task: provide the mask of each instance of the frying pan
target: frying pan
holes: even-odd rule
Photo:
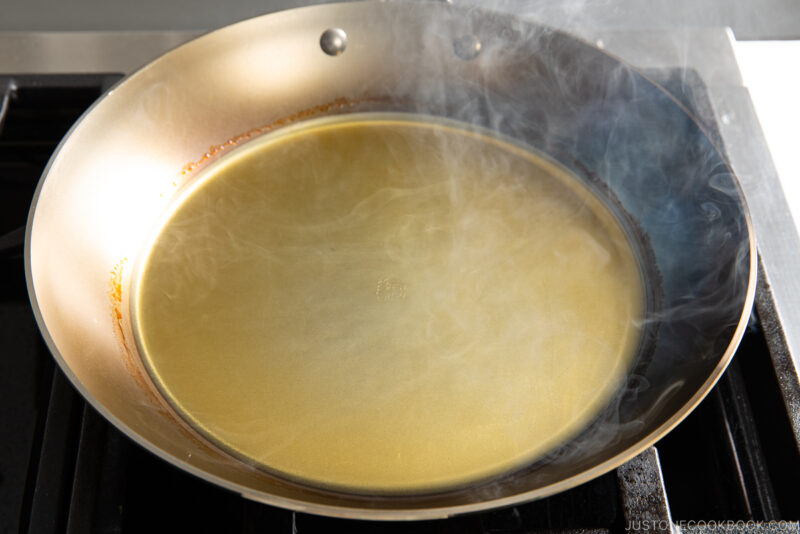
[[[509,16],[430,3],[367,2],[315,6],[259,17],[214,32],[182,46],[134,73],[104,95],[74,126],[55,152],[37,189],[27,226],[25,259],[28,286],[38,324],[53,355],[72,382],[98,411],[142,446],[187,471],[258,501],[324,515],[372,519],[417,519],[443,517],[536,499],[570,488],[615,468],[663,436],[696,406],[724,371],[746,327],[755,291],[755,238],[738,182],[705,131],[673,97],[632,67],[566,34]],[[289,124],[324,116],[375,111],[431,115],[482,128],[548,155],[576,174],[604,198],[639,241],[648,287],[648,310],[644,322],[645,336],[636,363],[622,387],[602,413],[575,437],[532,464],[487,481],[433,493],[370,495],[321,488],[276,476],[231,457],[187,426],[154,387],[139,357],[130,322],[130,289],[133,264],[154,223],[199,170],[250,139]]]

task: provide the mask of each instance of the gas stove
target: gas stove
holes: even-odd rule
[[[453,532],[478,533],[609,532],[800,532],[800,381],[800,288],[792,273],[800,262],[800,243],[731,48],[731,33],[720,28],[679,31],[575,31],[580,37],[628,61],[666,89],[694,113],[726,155],[744,189],[758,238],[760,257],[756,309],[734,360],[715,388],[685,421],[657,444],[613,472],[550,498],[511,508],[441,520],[412,523],[381,523],[324,518],[270,507],[209,484],[162,461],[129,440],[87,405],[58,369],[38,333],[27,297],[23,264],[23,237],[28,208],[38,179],[57,143],[86,108],[126,73],[196,34],[189,32],[0,33],[0,221],[0,396],[0,420],[5,436],[0,446],[0,524],[3,532],[137,532],[150,530],[244,532]]]

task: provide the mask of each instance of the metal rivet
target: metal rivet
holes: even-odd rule
[[[330,28],[323,32],[320,38],[320,46],[325,53],[331,56],[336,56],[340,55],[345,51],[347,44],[347,36],[343,29],[337,28]]]
[[[468,34],[457,38],[453,41],[454,52],[458,57],[464,60],[471,60],[478,56],[482,47],[481,41],[474,35]]]

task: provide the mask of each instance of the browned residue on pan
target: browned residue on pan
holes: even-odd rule
[[[127,371],[152,403],[152,408],[161,416],[173,423],[182,435],[189,439],[206,453],[219,459],[225,458],[219,451],[211,447],[191,431],[184,422],[168,409],[163,399],[155,393],[153,387],[143,373],[142,369],[130,348],[128,337],[124,324],[123,305],[123,272],[129,258],[122,258],[113,268],[110,272],[109,289],[108,293],[112,308],[112,316],[114,328],[123,350],[123,362]]]
[[[129,259],[123,258],[114,267],[110,272],[111,276],[109,283],[109,295],[112,306],[112,312],[115,330],[121,342],[124,353],[124,363],[127,371],[133,377],[135,381],[146,393],[151,401],[157,404],[159,403],[158,397],[154,394],[149,385],[129,348],[126,332],[124,325],[122,306],[122,291],[123,269]]]
[[[334,111],[342,111],[362,104],[379,102],[388,100],[388,97],[365,97],[357,99],[351,99],[340,97],[330,102],[314,106],[275,120],[270,123],[256,127],[235,136],[218,145],[211,146],[206,153],[197,160],[184,165],[180,172],[180,179],[203,167],[223,152],[241,143],[274,130],[302,120],[305,120]],[[176,181],[172,185],[179,185]]]

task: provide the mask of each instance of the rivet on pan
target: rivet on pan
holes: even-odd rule
[[[323,32],[320,38],[320,46],[325,53],[331,56],[336,56],[340,55],[345,51],[347,44],[347,36],[343,29],[337,28],[330,28]]]
[[[471,60],[478,56],[482,47],[480,40],[474,35],[470,34],[467,34],[457,38],[453,41],[454,53],[460,58],[464,60]]]

